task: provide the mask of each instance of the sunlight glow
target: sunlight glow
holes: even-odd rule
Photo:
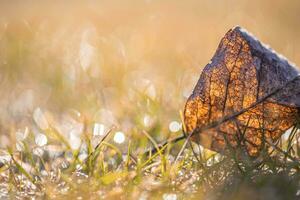
[[[181,124],[180,123],[176,121],[172,121],[169,125],[169,130],[172,132],[178,132],[181,128]]]
[[[125,137],[124,133],[119,131],[120,132],[116,132],[114,136],[114,141],[119,144],[123,143],[125,141]]]
[[[143,122],[145,127],[149,127],[151,124],[151,117],[149,115],[145,115],[143,119]]]

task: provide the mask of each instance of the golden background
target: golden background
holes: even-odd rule
[[[264,1],[254,1],[186,0],[182,1],[166,0],[147,0],[143,1],[133,0],[123,1],[108,0],[104,1],[73,1],[42,1],[22,1],[0,2],[0,114],[1,134],[0,143],[2,147],[14,138],[14,132],[27,126],[34,131],[40,122],[32,122],[34,113],[41,114],[43,119],[54,126],[65,123],[61,116],[68,116],[73,119],[75,113],[86,119],[90,124],[101,123],[108,127],[114,124],[127,135],[132,135],[136,130],[147,129],[160,140],[169,135],[168,130],[169,123],[174,120],[180,121],[179,113],[197,81],[202,69],[214,54],[220,40],[229,29],[236,25],[244,27],[261,41],[267,44],[296,64],[300,63],[300,1],[293,0],[285,1],[274,0]]]

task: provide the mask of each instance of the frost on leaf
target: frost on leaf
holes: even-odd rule
[[[299,72],[284,58],[278,55],[272,50],[262,44],[255,38],[238,26],[228,31],[220,43],[211,63],[206,65],[192,94],[187,101],[184,112],[187,134],[192,134],[193,141],[200,143],[205,147],[216,151],[221,152],[229,145],[233,147],[241,146],[244,147],[250,156],[257,156],[266,142],[274,143],[286,130],[295,125],[300,105],[300,79]]]

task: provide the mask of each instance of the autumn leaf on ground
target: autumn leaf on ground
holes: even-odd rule
[[[286,130],[295,125],[297,118],[300,105],[300,78],[299,73],[296,68],[285,59],[266,46],[261,43],[255,38],[240,27],[236,27],[228,31],[220,43],[217,50],[210,63],[206,65],[191,96],[186,103],[184,115],[187,134],[192,134],[192,140],[201,144],[205,147],[216,151],[221,152],[229,145],[233,147],[241,146],[252,156],[257,156],[262,148],[267,142],[274,143]]]

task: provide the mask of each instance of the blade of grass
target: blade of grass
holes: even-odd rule
[[[26,177],[28,178],[28,180],[34,184],[35,182],[32,176],[18,163],[15,159],[13,155],[13,153],[11,149],[8,149],[8,153],[9,153],[13,162],[16,166],[19,171]]]
[[[165,161],[164,156],[160,150],[157,143],[156,142],[151,136],[150,134],[149,134],[144,130],[141,132],[149,139],[156,149],[159,154],[161,158],[162,163],[162,167],[161,169],[163,174],[165,171],[165,166],[164,168]]]

